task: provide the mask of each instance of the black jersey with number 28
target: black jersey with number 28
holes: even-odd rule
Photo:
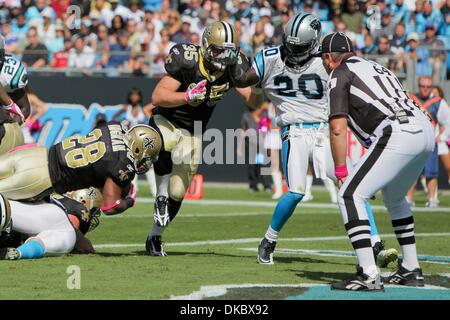
[[[195,106],[186,104],[176,108],[168,108],[157,106],[153,113],[162,115],[178,127],[194,132],[194,121],[202,121],[202,130],[204,131],[218,101],[222,99],[228,90],[234,87],[234,83],[233,74],[243,74],[252,66],[243,53],[239,54],[237,63],[234,70],[228,68],[223,72],[210,73],[205,67],[200,47],[192,44],[179,44],[172,47],[165,63],[165,67],[167,74],[182,83],[177,92],[183,92],[192,87],[203,80],[208,80],[206,87],[206,99],[202,102]]]
[[[91,187],[102,188],[107,178],[111,178],[118,185],[123,188],[127,186],[133,179],[135,174],[133,163],[133,156],[124,141],[124,132],[121,126],[118,122],[108,122],[97,127],[88,134],[84,136],[72,136],[51,147],[49,151],[48,163],[49,171],[53,187],[55,191],[61,194],[70,191]]]

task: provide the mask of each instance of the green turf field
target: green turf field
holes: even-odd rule
[[[97,250],[97,255],[70,255],[30,261],[0,261],[0,299],[141,299],[197,298],[218,299],[450,299],[450,195],[440,195],[441,209],[431,212],[420,211],[426,198],[418,192],[416,201],[418,205],[415,215],[418,250],[428,286],[424,289],[407,289],[387,286],[385,293],[352,294],[331,292],[326,284],[346,277],[355,271],[355,258],[349,241],[345,234],[338,208],[328,204],[328,195],[322,191],[314,191],[314,201],[300,205],[282,232],[275,256],[275,264],[271,266],[257,265],[256,260],[256,248],[268,225],[275,204],[267,193],[251,193],[244,187],[205,186],[205,201],[185,203],[177,218],[164,235],[168,257],[149,257],[145,255],[144,242],[152,223],[152,201],[145,187],[141,187],[137,206],[116,217],[102,217],[100,226],[89,235]],[[386,211],[376,207],[376,218],[379,230],[389,246],[398,248]],[[68,289],[68,266],[78,266],[80,271],[80,289]],[[381,271],[391,272],[391,268]],[[374,203],[380,203],[378,198]]]

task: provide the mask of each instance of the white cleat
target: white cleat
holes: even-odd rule
[[[312,201],[314,198],[312,194],[305,194],[303,198],[302,197],[302,202],[305,202]]]

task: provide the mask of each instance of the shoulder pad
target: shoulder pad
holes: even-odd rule
[[[179,76],[182,71],[189,70],[194,68],[198,65],[199,59],[199,47],[194,45],[186,44],[177,44],[172,47],[169,54],[166,58],[165,64],[165,68],[167,73],[175,78]]]

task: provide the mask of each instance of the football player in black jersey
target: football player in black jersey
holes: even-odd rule
[[[245,80],[246,74],[251,68],[251,64],[239,48],[239,36],[231,24],[224,21],[219,21],[207,26],[202,35],[201,46],[189,44],[178,44],[172,47],[166,60],[165,67],[167,73],[159,82],[153,92],[152,102],[156,107],[153,111],[153,116],[150,120],[150,126],[154,127],[160,134],[162,138],[162,147],[159,158],[154,167],[155,171],[158,190],[154,208],[154,225],[147,238],[146,245],[147,253],[152,256],[164,256],[165,252],[162,247],[161,236],[168,223],[173,220],[178,212],[191,179],[196,172],[201,152],[201,141],[194,133],[194,127],[199,127],[203,132],[217,104],[231,88],[235,89],[248,105],[254,108],[259,107],[263,101],[262,95],[251,95],[252,89]]]
[[[125,132],[119,123],[110,122],[99,126],[85,136],[72,136],[49,148],[41,147],[20,147],[0,157],[0,192],[12,200],[25,200],[32,201],[41,199],[53,192],[63,194],[69,191],[92,187],[102,189],[103,198],[102,211],[109,215],[120,213],[134,205],[136,196],[135,190],[131,183],[135,175],[145,173],[150,167],[157,157],[161,146],[161,138],[155,130],[146,125],[138,125]]]

